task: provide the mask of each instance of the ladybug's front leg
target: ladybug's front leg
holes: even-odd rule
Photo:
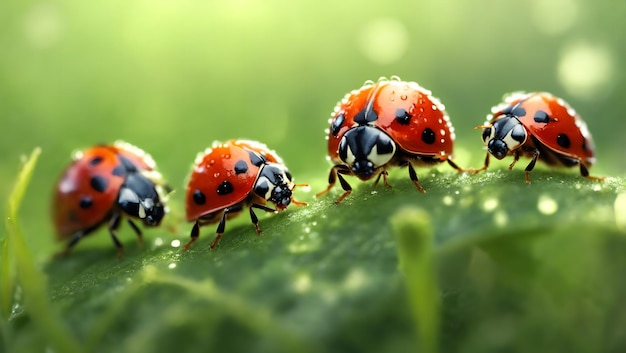
[[[140,248],[144,247],[143,246],[143,236],[142,232],[138,226],[129,218],[127,218],[127,223],[129,224],[136,234],[138,238],[138,243]]]
[[[392,186],[387,182],[388,172],[385,170],[380,173],[379,174],[373,185],[374,187],[378,184],[381,177],[382,175],[383,179],[383,182],[385,187],[391,188]]]
[[[328,177],[329,184],[327,188],[321,192],[315,195],[315,197],[319,197],[327,193],[335,185],[337,177],[339,180],[341,185],[344,192],[335,202],[335,204],[338,204],[353,191],[349,183],[345,180],[341,174],[351,174],[350,170],[347,166],[339,164],[332,167]]]
[[[530,174],[530,173],[534,168],[537,160],[540,154],[539,150],[534,150],[533,152],[533,156],[530,163],[529,163],[525,169],[525,175],[526,183],[529,184],[531,183]],[[516,158],[512,164],[512,166],[519,157],[519,153],[516,153]]]
[[[258,204],[257,205],[256,203],[251,205],[249,209],[250,215],[251,220],[255,227],[257,234],[261,236],[262,232],[259,228],[258,224],[259,222],[258,218],[255,213],[254,214],[253,208],[257,208],[267,212],[274,213],[278,211],[264,205]]]

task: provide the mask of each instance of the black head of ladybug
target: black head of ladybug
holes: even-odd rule
[[[145,176],[138,172],[132,172],[127,174],[126,178],[120,189],[117,202],[120,208],[127,214],[140,219],[146,226],[155,226],[160,223],[165,214],[165,206],[161,201],[158,190],[154,183]]]
[[[493,122],[492,126],[484,128],[482,135],[483,142],[487,146],[488,152],[498,159],[502,159],[508,155],[510,151],[513,151],[525,143],[527,138],[527,131],[519,120],[515,117],[511,115],[506,115]]]
[[[394,156],[396,149],[396,145],[391,137],[381,130],[373,126],[367,125],[355,127],[346,132],[339,144],[338,153],[341,160],[349,166],[353,174],[362,180],[367,180],[371,178],[379,168],[388,163]]]
[[[292,176],[288,169],[284,165],[275,163],[267,163],[262,168],[258,178],[254,187],[254,192],[258,195],[275,204],[277,209],[284,209],[291,203],[292,197],[292,191],[295,186],[292,180]]]

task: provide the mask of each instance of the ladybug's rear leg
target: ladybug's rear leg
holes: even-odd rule
[[[264,205],[254,203],[250,206],[249,211],[251,220],[255,227],[257,234],[261,236],[262,232],[259,228],[258,224],[259,222],[258,218],[254,212],[253,208],[257,208],[267,212],[274,213],[278,211]]]
[[[351,174],[349,167],[340,164],[332,167],[329,176],[329,184],[327,188],[321,192],[315,195],[315,197],[319,197],[327,193],[335,184],[338,178],[344,192],[335,202],[335,204],[338,204],[346,197],[352,192],[352,188],[348,182],[343,178],[342,174]]]
[[[112,215],[112,216],[109,222],[108,227],[108,228],[111,238],[118,250],[118,255],[116,256],[120,259],[124,251],[124,248],[122,244],[117,237],[115,233],[115,232],[119,227],[121,219],[121,214],[117,212]]]
[[[411,163],[407,161],[409,173],[410,178],[412,182],[413,182],[420,192],[425,193],[426,191],[421,185],[418,180],[418,177],[416,172],[412,164],[413,163]]]
[[[580,173],[583,177],[594,180],[603,181],[605,180],[605,177],[601,177],[595,176],[590,175],[587,167],[580,159],[578,162],[580,169]]]

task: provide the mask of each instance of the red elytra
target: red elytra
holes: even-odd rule
[[[503,102],[492,109],[492,114],[488,116],[488,120],[484,125],[477,127],[483,129],[482,137],[488,151],[485,158],[484,166],[475,172],[485,170],[489,165],[489,156],[492,155],[498,159],[502,159],[507,156],[513,156],[514,160],[509,167],[510,170],[522,156],[532,158],[525,170],[526,183],[531,183],[530,174],[537,160],[552,166],[563,166],[570,167],[578,165],[582,176],[592,179],[602,180],[603,178],[589,175],[588,169],[595,163],[594,145],[586,124],[569,104],[562,99],[545,92],[516,92],[506,96]]]
[[[118,256],[122,253],[123,247],[115,234],[123,215],[129,216],[128,221],[141,242],[142,235],[140,230],[131,220],[138,219],[148,226],[155,226],[159,224],[166,212],[165,201],[166,197],[163,188],[167,188],[160,174],[156,171],[153,159],[141,149],[125,142],[119,141],[110,145],[98,145],[76,153],[73,161],[63,173],[55,188],[52,207],[54,226],[59,240],[69,239],[64,255],[83,238],[107,222],[111,237],[118,250]]]
[[[188,221],[195,222],[191,234],[191,239],[184,247],[185,251],[199,237],[199,226],[219,222],[215,241],[211,245],[211,250],[216,246],[225,230],[225,220],[239,214],[248,205],[251,219],[258,234],[262,233],[258,226],[258,219],[252,209],[256,208],[268,212],[276,212],[284,209],[291,203],[298,205],[305,205],[305,203],[294,200],[292,194],[293,188],[307,184],[294,184],[292,176],[277,154],[259,142],[246,140],[231,140],[224,143],[217,142],[209,149],[198,155],[186,189],[186,217]],[[266,206],[268,202],[273,203],[276,209]]]
[[[382,175],[386,186],[387,169],[392,166],[408,166],[410,178],[420,191],[424,191],[418,180],[413,165],[430,165],[446,161],[458,171],[464,171],[451,160],[455,135],[453,127],[443,105],[430,92],[414,82],[401,81],[397,76],[390,79],[381,78],[378,82],[367,81],[362,87],[347,94],[336,106],[329,121],[330,127],[327,133],[328,143],[328,156],[334,165],[331,169],[328,188],[316,195],[321,196],[330,190],[338,178],[344,192],[336,202],[343,200],[353,190],[341,175],[353,175],[362,180],[368,180],[376,176],[376,184]]]

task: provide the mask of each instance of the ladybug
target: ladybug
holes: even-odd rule
[[[137,147],[121,141],[111,144],[99,145],[74,153],[73,161],[63,173],[54,190],[53,205],[53,218],[58,240],[69,240],[63,254],[67,254],[80,240],[106,223],[111,237],[118,250],[118,258],[123,252],[123,246],[115,234],[124,215],[142,243],[142,232],[132,219],[140,220],[145,226],[158,226],[167,212],[166,203],[166,190],[168,190],[150,155]]]
[[[329,122],[331,128],[327,130],[328,150],[328,158],[334,164],[330,171],[328,188],[315,196],[320,196],[328,192],[338,179],[344,192],[335,203],[339,203],[352,192],[352,188],[342,175],[352,175],[364,181],[376,177],[375,186],[383,176],[385,186],[390,186],[387,182],[387,169],[392,166],[408,167],[409,176],[419,191],[425,192],[418,179],[413,165],[431,165],[445,161],[459,172],[464,171],[451,160],[455,135],[453,127],[443,105],[430,92],[414,82],[405,82],[394,76],[390,79],[382,78],[377,82],[368,81],[359,89],[348,93],[336,106]]]
[[[284,209],[291,203],[300,206],[307,204],[293,199],[292,192],[296,186],[309,186],[305,184],[294,184],[292,175],[277,154],[262,143],[248,140],[230,140],[224,143],[214,142],[212,147],[198,155],[186,189],[186,217],[189,222],[195,222],[190,234],[191,239],[182,249],[187,250],[198,239],[200,226],[217,222],[217,236],[209,248],[214,249],[225,231],[226,219],[237,216],[248,205],[251,220],[255,227],[257,234],[261,234],[254,208],[274,213]],[[268,201],[274,203],[275,209],[267,206]]]
[[[531,161],[525,169],[525,178],[527,183],[531,183],[530,174],[538,159],[551,166],[560,165],[570,167],[578,165],[581,176],[602,181],[603,177],[590,176],[588,169],[595,161],[593,141],[585,123],[578,115],[573,108],[562,99],[545,92],[534,93],[516,92],[505,96],[504,102],[492,108],[492,114],[488,115],[488,121],[482,126],[477,126],[482,130],[482,140],[487,147],[487,151],[484,166],[475,172],[479,172],[488,168],[490,154],[500,160],[509,155],[514,157],[513,161],[509,166],[509,170],[513,167],[521,156],[530,157]]]

